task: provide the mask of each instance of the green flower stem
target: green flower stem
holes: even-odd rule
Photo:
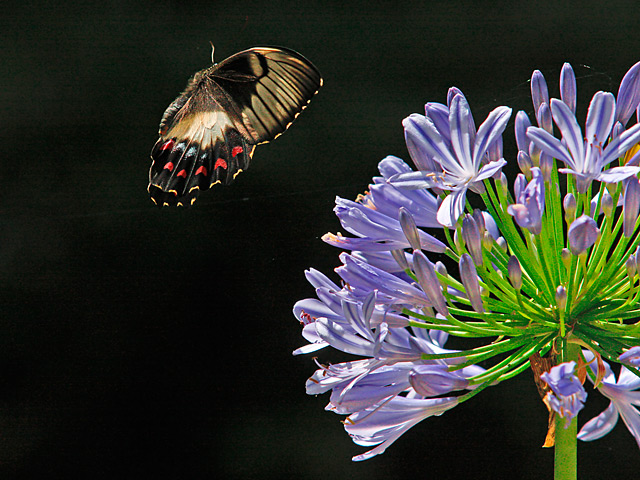
[[[577,480],[577,417],[573,418],[569,426],[565,429],[565,419],[556,414],[556,428],[555,443],[554,466],[554,480]]]
[[[564,418],[556,414],[555,425],[556,423],[555,438],[554,471],[554,480],[577,480],[577,417],[573,418],[568,426]],[[561,343],[561,348],[559,354],[558,363],[562,363],[570,361],[574,361],[578,363],[581,352],[580,344],[570,343],[563,339]]]

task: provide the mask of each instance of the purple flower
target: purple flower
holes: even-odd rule
[[[606,410],[586,423],[578,434],[579,440],[590,441],[598,439],[610,432],[615,426],[620,416],[640,448],[640,412],[638,408],[640,404],[640,378],[624,367],[621,368],[619,376],[617,380],[609,365],[604,361],[605,373],[603,380],[598,384],[598,390],[611,401]],[[589,350],[583,350],[584,358],[589,362],[595,357]],[[593,372],[597,375],[597,368],[592,361],[589,365]]]
[[[345,230],[361,238],[351,238],[340,235],[327,234],[322,238],[327,243],[347,249],[354,250],[371,251],[396,250],[411,247],[406,237],[399,220],[397,211],[393,218],[364,204],[336,197],[336,206],[334,210]],[[446,247],[443,243],[425,232],[416,230],[417,239],[424,250],[435,252],[443,252]]]
[[[640,368],[640,346],[634,346],[621,355],[619,356],[618,360],[622,363],[629,365],[633,367]]]
[[[589,107],[586,125],[586,131],[584,136],[573,112],[563,101],[555,99],[551,99],[551,109],[554,121],[561,131],[564,143],[543,129],[536,127],[528,127],[527,136],[544,152],[565,163],[569,167],[558,171],[575,175],[579,191],[584,193],[591,182],[595,180],[611,183],[618,182],[630,176],[637,174],[640,168],[632,166],[618,166],[603,171],[603,168],[616,159],[621,157],[640,140],[640,123],[634,126],[609,142],[609,138],[615,119],[615,99],[611,93],[599,92],[594,95]]]
[[[572,361],[552,367],[550,371],[542,374],[540,378],[547,383],[551,390],[549,391],[544,399],[545,403],[554,411],[567,420],[566,427],[568,427],[570,421],[583,407],[584,402],[587,398],[587,394],[578,378],[574,374],[576,363]]]
[[[568,237],[571,251],[574,255],[578,255],[585,251],[593,245],[597,239],[600,232],[595,221],[590,217],[586,215],[583,215],[571,223],[568,233]]]
[[[515,194],[517,203],[508,206],[507,210],[509,214],[513,215],[518,225],[529,230],[537,236],[541,231],[541,222],[545,204],[545,199],[544,180],[539,168],[533,166],[531,173],[533,177],[531,181],[524,187],[526,180],[524,175],[520,174],[517,176],[515,184]]]
[[[502,135],[511,114],[511,109],[507,107],[499,107],[492,111],[476,133],[470,109],[466,99],[461,93],[453,94],[449,107],[448,122],[441,117],[412,115],[403,122],[413,158],[422,158],[416,164],[423,170],[396,175],[389,180],[391,184],[400,188],[419,189],[432,187],[452,191],[444,200],[437,213],[437,221],[448,228],[454,225],[464,209],[467,188],[482,188],[478,183],[494,175],[507,162],[503,159],[484,163],[485,157],[491,146]]]
[[[366,460],[374,456],[381,454],[403,434],[412,427],[421,421],[431,416],[438,416],[457,405],[458,401],[457,397],[428,398],[430,399],[401,397],[396,396],[387,401],[353,414],[344,421],[345,429],[356,444],[367,447],[379,445],[363,454],[353,457],[354,461]]]

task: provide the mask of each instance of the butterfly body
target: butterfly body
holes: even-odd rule
[[[199,193],[218,183],[230,184],[237,175],[248,167],[256,145],[270,141],[283,133],[309,102],[322,83],[319,72],[308,60],[292,50],[272,47],[256,47],[239,53],[194,75],[183,92],[165,111],[159,126],[159,138],[151,151],[152,163],[149,176],[149,192],[153,201],[159,205],[188,205],[193,203]]]

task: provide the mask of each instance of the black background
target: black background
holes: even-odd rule
[[[211,2],[200,3],[161,1],[41,2],[3,8],[0,26],[0,457],[1,478],[298,478],[302,479],[463,478],[551,478],[553,451],[540,448],[546,430],[546,411],[527,372],[408,432],[383,455],[361,464],[349,458],[365,450],[351,443],[336,415],[322,411],[329,397],[308,397],[303,382],[316,369],[310,357],[291,357],[291,351],[305,343],[291,309],[296,300],[314,295],[302,272],[312,266],[328,273],[338,264],[337,250],[320,242],[321,234],[341,229],[332,212],[335,194],[351,199],[365,190],[379,160],[390,153],[408,159],[400,120],[430,101],[444,102],[450,85],[464,90],[478,123],[498,104],[530,109],[528,78],[535,67],[543,70],[555,94],[561,65],[568,60],[577,70],[582,110],[596,89],[615,90],[625,71],[640,58],[639,12],[634,2],[417,2]],[[149,155],[161,114],[195,71],[210,65],[210,40],[216,45],[217,60],[254,45],[283,45],[305,54],[322,72],[326,84],[286,135],[256,150],[251,169],[237,178],[235,185],[203,194],[192,209],[157,209],[146,192]],[[621,422],[612,433],[600,441],[579,445],[580,479],[636,477],[640,464],[638,447]],[[598,394],[591,394],[582,422],[608,405]],[[342,358],[324,349],[319,356],[325,362]],[[505,141],[512,144],[512,120]]]

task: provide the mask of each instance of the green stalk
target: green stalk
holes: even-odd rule
[[[572,419],[568,427],[566,429],[566,420],[558,415],[556,415],[555,445],[554,464],[554,480],[577,480],[577,416]],[[580,345],[569,343],[564,338],[562,341],[560,354],[558,360],[558,364],[574,360],[578,363],[580,352]]]

